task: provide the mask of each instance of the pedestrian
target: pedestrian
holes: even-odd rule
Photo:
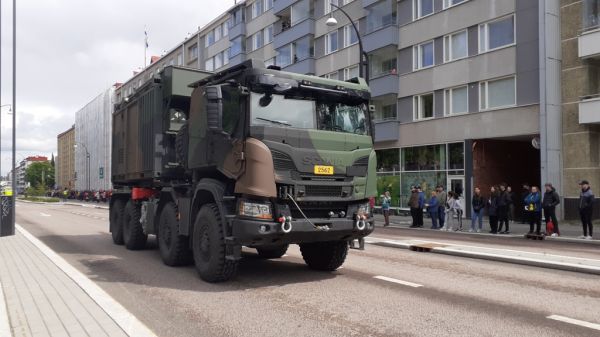
[[[415,186],[411,186],[411,193],[408,204],[409,207],[412,220],[412,224],[411,224],[410,228],[415,228],[418,226],[418,222],[417,215],[419,204],[419,195],[417,190]]]
[[[451,215],[452,217],[456,216],[456,221],[458,226],[457,231],[462,231],[463,229],[462,217],[463,213],[463,203],[461,202],[462,188],[460,188],[456,190],[458,191],[454,191],[453,200],[453,204],[451,208],[452,213]]]
[[[580,183],[581,190],[579,204],[579,208],[581,220],[583,228],[583,234],[582,238],[589,240],[593,239],[593,230],[592,217],[594,200],[595,198],[590,186],[589,182],[586,180],[582,180]]]
[[[510,201],[509,205],[508,216],[508,220],[509,224],[513,222],[515,217],[514,195],[514,193],[512,192],[512,188],[511,186],[507,186],[508,201],[509,200]]]
[[[490,225],[490,234],[498,234],[498,198],[499,198],[497,190],[494,185],[490,189],[490,196],[487,203],[488,209],[488,214]]]
[[[382,197],[382,210],[384,217],[384,227],[390,226],[389,225],[389,216],[391,203],[391,199],[390,192],[386,191]]]
[[[423,213],[425,205],[425,194],[421,187],[422,186],[417,185],[419,208],[417,212],[417,218],[418,224],[417,222],[417,227],[421,228],[424,226],[423,219]]]
[[[500,192],[498,202],[498,217],[499,223],[498,234],[510,234],[509,228],[508,217],[508,213],[510,201],[507,192],[506,188],[506,184],[502,183],[500,186]],[[502,230],[504,225],[505,229],[506,227],[505,231]]]
[[[431,194],[430,198],[426,204],[424,205],[427,209],[427,211],[430,216],[432,221],[432,225],[431,229],[438,229],[438,224],[439,206],[439,202],[437,198],[437,194],[436,191],[432,191]]]
[[[441,229],[443,230],[450,231],[454,231],[454,226],[455,222],[458,225],[457,230],[462,230],[462,221],[459,225],[460,216],[462,208],[460,201],[460,196],[453,191],[449,191],[448,194],[448,204],[449,208],[448,212],[448,216],[445,227]]]
[[[551,183],[545,183],[545,192],[542,201],[542,206],[544,214],[545,223],[547,227],[550,221],[552,221],[553,227],[552,233],[545,233],[554,237],[555,237],[560,235],[557,218],[555,212],[556,206],[560,204],[560,197]]]
[[[523,202],[525,198],[529,195],[530,191],[531,188],[530,188],[529,184],[525,183],[522,186],[522,192],[521,196],[520,201]],[[525,224],[528,223],[527,212],[524,212],[524,208],[525,204],[523,204],[521,208],[521,223]]]
[[[524,207],[529,223],[530,229],[528,234],[533,234],[534,230],[534,223],[535,225],[535,232],[537,235],[541,235],[541,198],[537,186],[532,186],[531,191],[524,200],[525,207]]]
[[[485,200],[481,195],[481,191],[479,187],[475,187],[474,194],[472,198],[472,217],[471,226],[469,232],[477,231],[477,234],[481,232],[483,225],[483,211],[485,207]],[[476,222],[478,222],[478,227],[476,227]]]
[[[446,213],[447,199],[448,198],[447,194],[444,190],[444,188],[442,185],[438,185],[437,190],[438,210],[438,223],[440,228],[443,228],[445,224]]]

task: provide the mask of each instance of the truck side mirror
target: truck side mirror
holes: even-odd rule
[[[221,86],[207,86],[204,92],[206,100],[207,126],[209,130],[216,131],[223,131],[222,118],[223,112],[222,95]]]

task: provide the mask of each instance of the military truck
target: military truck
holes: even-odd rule
[[[280,258],[291,244],[298,244],[305,262],[312,270],[333,271],[342,265],[348,252],[348,241],[369,235],[375,229],[368,199],[376,194],[376,159],[370,134],[372,129],[369,106],[370,92],[364,80],[359,78],[344,82],[280,71],[277,67],[266,68],[261,61],[251,60],[221,72],[209,73],[171,65],[116,106],[113,118],[112,167],[113,194],[110,203],[110,230],[114,242],[132,250],[144,249],[149,235],[156,235],[161,257],[165,264],[172,266],[194,263],[201,278],[209,282],[226,281],[235,275],[243,246],[253,248],[263,258]]]

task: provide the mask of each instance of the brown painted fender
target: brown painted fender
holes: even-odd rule
[[[267,146],[262,142],[254,138],[247,138],[245,142],[245,169],[237,181],[235,187],[235,193],[244,194],[270,198],[276,197],[275,174],[271,152]]]

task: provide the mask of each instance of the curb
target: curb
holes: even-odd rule
[[[13,336],[11,329],[10,323],[10,319],[8,314],[7,305],[3,291],[2,285],[0,282],[0,336],[5,336],[9,337]]]
[[[107,206],[93,205],[89,205],[77,203],[71,202],[62,202],[59,204],[67,205],[84,207],[88,208],[103,209],[109,209],[109,207]]]

